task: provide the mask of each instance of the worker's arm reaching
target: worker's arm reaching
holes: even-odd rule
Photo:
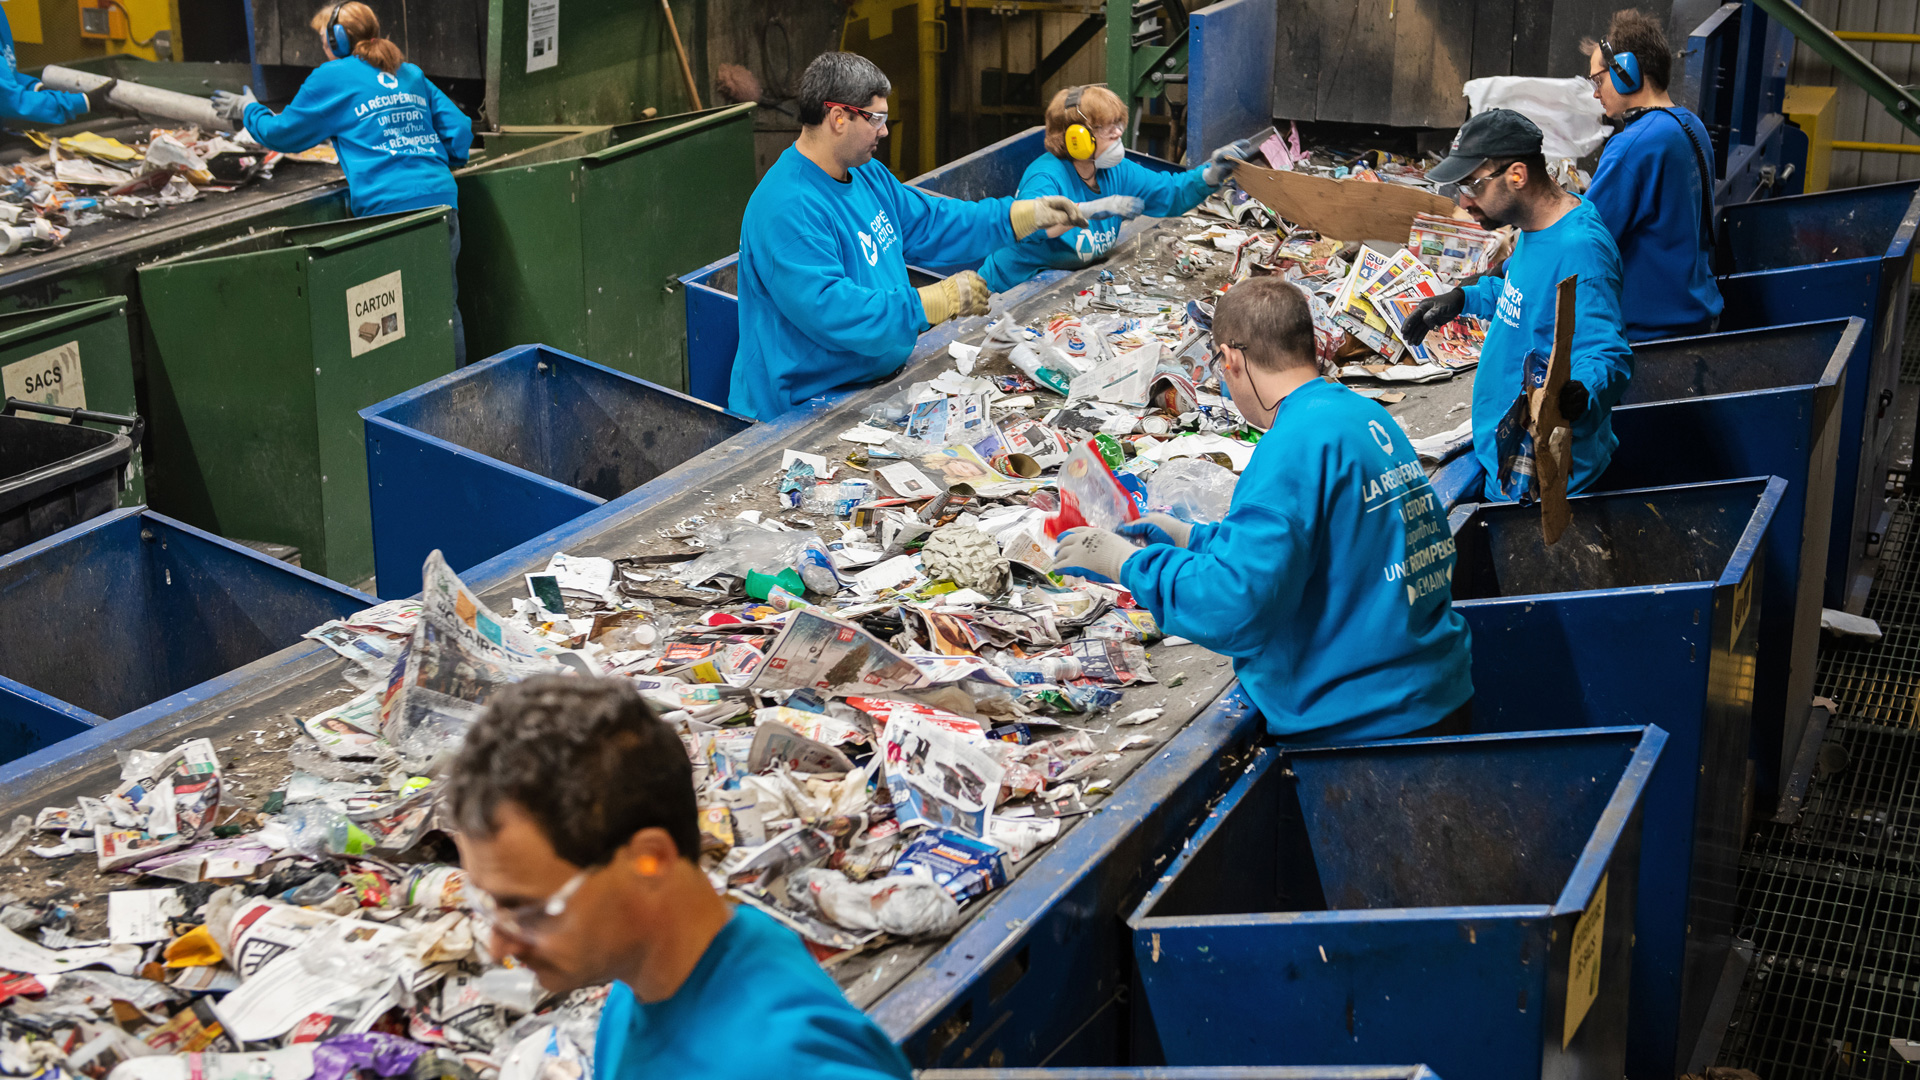
[[[1576,290],[1576,319],[1571,354],[1569,381],[1581,384],[1590,395],[1589,407],[1610,410],[1618,404],[1629,384],[1633,373],[1631,349],[1624,336],[1616,258],[1609,266],[1598,260],[1590,273],[1582,275]],[[1578,421],[1586,410],[1569,414],[1563,399],[1562,410],[1570,421]]]
[[[46,124],[64,124],[72,121],[89,111],[89,98],[83,94],[42,89],[40,82],[18,71],[13,37],[3,9],[0,9],[0,60],[4,60],[4,71],[0,71],[0,116]]]
[[[291,103],[279,115],[256,101],[245,104],[240,118],[246,129],[261,146],[285,153],[296,153],[312,148],[338,132],[339,116],[346,104],[333,79],[322,76],[328,70],[323,67],[311,72]]]
[[[1189,638],[1204,647],[1231,656],[1251,655],[1269,641],[1274,614],[1296,608],[1312,565],[1313,534],[1273,499],[1242,499],[1228,521],[1191,526],[1184,549],[1160,542],[1148,545],[1124,564],[1120,579],[1141,605],[1155,612],[1165,633]]]

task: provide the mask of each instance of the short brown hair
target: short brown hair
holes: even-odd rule
[[[1070,117],[1065,103],[1074,88],[1062,89],[1054,95],[1046,110],[1045,150],[1063,160],[1070,158],[1064,143],[1066,129],[1072,123],[1084,123],[1095,129],[1127,121],[1128,110],[1120,98],[1105,86],[1095,84],[1080,87],[1081,95]]]
[[[310,26],[316,31],[326,36],[337,6],[339,26],[345,30],[352,45],[351,54],[389,74],[397,72],[404,60],[404,54],[396,44],[382,36],[378,18],[369,6],[356,0],[323,6],[311,17]]]
[[[1622,9],[1612,16],[1605,38],[1615,54],[1632,53],[1637,61],[1646,84],[1663,92],[1670,86],[1672,54],[1664,28],[1658,19],[1636,9]],[[1590,56],[1599,44],[1591,39],[1582,42],[1582,51]]]
[[[1216,343],[1241,349],[1252,364],[1270,372],[1301,366],[1318,367],[1311,309],[1304,291],[1280,277],[1252,277],[1231,288],[1216,304],[1211,330]]]

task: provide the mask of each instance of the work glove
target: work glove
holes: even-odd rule
[[[1079,203],[1078,207],[1084,217],[1088,219],[1116,216],[1129,219],[1140,215],[1145,212],[1145,200],[1139,197],[1128,195],[1110,195],[1102,198]]]
[[[1440,295],[1423,299],[1406,319],[1403,329],[1403,335],[1409,346],[1419,346],[1429,332],[1456,319],[1463,313],[1466,298],[1463,290],[1456,288]]]
[[[1561,415],[1570,425],[1579,422],[1589,410],[1590,396],[1588,389],[1578,380],[1570,379],[1563,384],[1558,397],[1558,404]]]
[[[1149,544],[1165,544],[1182,548],[1188,546],[1192,525],[1166,513],[1152,512],[1139,519],[1119,525],[1114,531],[1122,537],[1142,541]]]
[[[212,96],[212,107],[215,115],[238,128],[244,125],[243,117],[246,107],[257,102],[251,88],[247,86],[240,95],[226,91],[216,91]]]
[[[966,270],[917,290],[930,326],[935,326],[955,317],[988,314],[991,289],[975,271]]]
[[[1211,187],[1219,187],[1229,178],[1236,162],[1250,160],[1256,149],[1250,139],[1242,139],[1215,149],[1209,157],[1201,178]]]
[[[1091,527],[1069,529],[1061,537],[1055,553],[1052,573],[1068,574],[1103,583],[1117,583],[1126,560],[1139,551],[1129,541],[1111,532]]]
[[[1017,200],[1012,203],[1010,213],[1012,230],[1016,239],[1020,239],[1036,231],[1059,225],[1087,226],[1088,222],[1077,203],[1066,196],[1050,195],[1027,200]]]

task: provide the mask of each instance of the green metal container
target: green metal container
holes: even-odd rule
[[[517,129],[501,132],[504,152],[458,173],[462,238],[460,292],[469,356],[489,356],[521,344],[545,344],[674,389],[686,391],[685,307],[677,276],[738,249],[739,224],[755,181],[751,103],[610,127]]]
[[[126,297],[115,297],[0,314],[0,397],[127,415],[138,413],[128,330]],[[145,482],[142,457],[137,448],[129,465],[128,482],[119,495],[121,507],[145,503]]]
[[[263,232],[140,267],[139,286],[146,309],[150,444],[156,459],[170,463],[148,477],[154,508],[231,539],[290,544],[300,549],[303,566],[341,582],[361,583],[374,573],[364,436],[359,410],[453,370],[451,277],[444,207]]]

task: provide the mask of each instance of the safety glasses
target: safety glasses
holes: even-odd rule
[[[563,916],[571,899],[595,870],[590,868],[578,872],[546,899],[511,905],[499,905],[488,893],[477,891],[469,906],[469,913],[486,929],[491,929],[525,942],[532,942],[551,930],[555,922]]]
[[[842,108],[859,115],[876,128],[886,128],[889,124],[889,115],[883,112],[877,113],[842,103],[825,101],[824,106]]]

